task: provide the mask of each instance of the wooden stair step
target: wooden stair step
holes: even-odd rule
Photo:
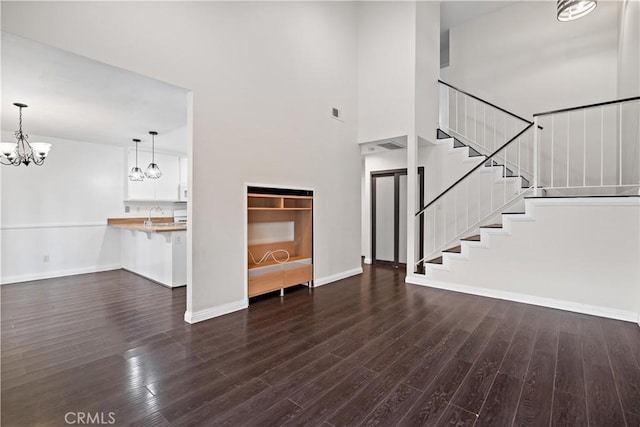
[[[481,240],[481,236],[479,235],[476,235],[465,238],[464,238],[460,240],[467,241],[479,241]]]
[[[448,249],[442,252],[455,253],[461,253],[461,245],[454,247]]]
[[[431,260],[427,261],[427,263],[434,264],[442,264],[443,262],[443,257],[441,256],[436,258],[435,258]]]
[[[486,225],[479,227],[482,228],[502,228],[502,224],[488,224],[490,225]]]

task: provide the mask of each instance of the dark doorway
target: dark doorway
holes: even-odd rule
[[[406,213],[407,195],[407,169],[397,169],[371,172],[371,244],[372,263],[397,267],[405,267],[407,263],[407,217]],[[418,167],[418,183],[419,205],[424,205],[424,167]],[[418,247],[419,259],[423,257],[423,236],[424,222],[421,217],[419,224],[419,243]]]

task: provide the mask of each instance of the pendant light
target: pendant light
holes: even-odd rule
[[[135,165],[131,170],[129,174],[129,180],[132,181],[143,181],[145,176],[141,168],[138,167],[138,144],[140,143],[140,139],[132,139],[135,144]]]
[[[158,166],[155,162],[155,141],[154,139],[158,132],[152,131],[148,132],[152,137],[152,161],[147,168],[144,174],[147,178],[154,179],[160,178],[163,175]]]
[[[19,128],[14,134],[17,142],[4,142],[0,143],[0,162],[4,165],[9,165],[18,166],[22,164],[26,166],[32,163],[39,166],[42,165],[50,150],[51,144],[43,142],[36,142],[30,143],[28,140],[28,135],[22,132],[22,109],[29,107],[25,104],[19,103],[12,104],[19,108]]]
[[[557,0],[557,17],[558,21],[565,22],[575,20],[585,16],[591,12],[596,8],[597,4],[596,0]]]

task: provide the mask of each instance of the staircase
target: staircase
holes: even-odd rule
[[[456,149],[466,149],[476,165],[448,188],[423,206],[415,216],[421,221],[424,256],[417,261],[409,282],[584,312],[639,322],[640,302],[640,229],[635,231],[640,221],[640,97],[536,114],[531,122],[441,81],[446,93],[442,94],[441,127],[437,132],[437,143],[449,143]],[[606,281],[606,271],[610,265],[625,273],[613,287],[620,293],[612,300],[595,278]],[[614,257],[602,247],[611,246],[610,234],[624,240],[625,252]],[[535,277],[557,283],[558,289],[552,289],[530,278]],[[508,124],[507,118],[520,123],[519,127]],[[610,299],[604,310],[598,303]],[[498,112],[505,117],[501,126]],[[535,212],[543,212],[541,221]],[[554,258],[547,257],[545,253],[554,253]]]

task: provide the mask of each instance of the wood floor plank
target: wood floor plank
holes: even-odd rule
[[[563,427],[584,426],[588,425],[586,409],[586,403],[584,398],[556,390],[554,394],[553,403],[553,408],[551,424],[553,426]]]
[[[631,351],[630,347],[627,343],[627,337],[621,326],[621,322],[603,319],[602,323],[606,346],[614,376],[615,383],[620,394],[620,399],[624,410],[640,416],[640,369]]]
[[[455,355],[456,358],[473,363],[493,334],[498,325],[499,321],[496,317],[485,316],[477,327],[458,350]]]
[[[446,409],[452,397],[471,368],[472,364],[458,359],[451,359],[438,375],[431,383],[401,421],[399,425],[406,426],[425,426],[434,425]]]
[[[453,356],[457,350],[467,337],[469,332],[455,329],[450,331],[436,347],[419,360],[416,360],[414,367],[405,379],[405,383],[419,390],[424,390],[431,382],[442,368]]]
[[[306,405],[304,410],[298,413],[284,425],[288,426],[308,426],[319,425],[322,423],[345,404],[345,396],[350,396],[354,395],[364,387],[366,387],[370,381],[378,375],[374,372],[364,368],[358,368],[334,387],[327,391],[307,407]]]
[[[460,408],[450,404],[436,425],[438,427],[450,426],[453,427],[469,427],[473,426],[477,419],[477,415]]]
[[[559,339],[557,361],[555,380],[555,388],[561,392],[569,393],[579,397],[584,398],[585,393],[582,350],[580,337],[574,334],[564,332],[560,332]]]
[[[542,350],[535,349],[530,362],[525,378],[515,419],[514,425],[523,426],[548,426],[551,418],[553,392],[555,363],[555,356],[546,351],[547,343],[541,344]]]
[[[610,367],[604,367],[585,363],[586,398],[588,418],[590,425],[598,426],[603,425],[624,425],[624,418],[622,408],[620,403]]]
[[[379,425],[386,426],[395,425],[405,415],[406,411],[417,399],[421,395],[420,391],[405,384],[399,384],[389,395],[362,423],[362,425],[369,426]]]
[[[397,359],[394,363],[381,373],[364,389],[359,393],[351,398],[339,411],[327,420],[332,424],[336,426],[341,425],[353,425],[368,416],[380,402],[384,400],[393,389],[412,369],[416,360],[423,356],[425,349],[415,346],[410,348]]]
[[[517,408],[522,382],[520,379],[509,376],[503,373],[499,373],[496,378],[481,410],[475,426],[485,426],[489,427],[496,426],[509,426],[512,422]]]
[[[479,413],[483,403],[494,381],[499,367],[506,352],[508,344],[503,341],[490,341],[477,359],[467,377],[460,387],[453,399],[452,403],[475,414]]]

